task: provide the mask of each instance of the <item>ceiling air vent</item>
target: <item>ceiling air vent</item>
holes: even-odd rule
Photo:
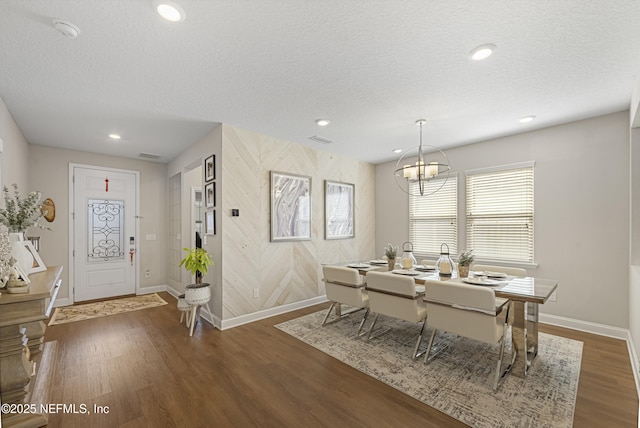
[[[147,153],[140,153],[138,156],[142,158],[151,159],[156,160],[161,158],[161,156],[159,155]]]
[[[311,140],[322,144],[327,144],[334,143],[334,141],[327,138],[316,135],[312,136],[307,138]]]

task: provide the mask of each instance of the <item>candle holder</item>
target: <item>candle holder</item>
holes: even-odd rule
[[[440,276],[451,276],[454,269],[454,264],[451,258],[450,259],[449,248],[446,243],[441,244],[440,256],[436,264],[436,268]]]

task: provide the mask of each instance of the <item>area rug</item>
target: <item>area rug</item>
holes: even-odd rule
[[[50,326],[54,325],[74,322],[133,311],[165,305],[168,303],[155,293],[143,295],[78,305],[56,308],[54,313],[48,325]]]
[[[381,316],[377,324],[391,330],[369,341],[354,338],[360,314],[322,328],[321,324],[325,310],[279,324],[275,327],[366,374],[375,378],[472,427],[572,427],[582,354],[583,342],[546,334],[539,333],[539,354],[532,365],[528,376],[524,378],[508,375],[497,392],[493,392],[492,384],[499,348],[451,335],[445,336],[449,346],[426,366],[421,359],[413,361],[411,355],[421,326]],[[424,335],[429,338],[430,331]]]

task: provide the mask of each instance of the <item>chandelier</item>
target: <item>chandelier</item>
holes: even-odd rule
[[[420,142],[418,147],[414,147],[403,152],[397,162],[394,174],[397,185],[406,193],[413,196],[428,196],[440,190],[444,185],[449,177],[450,169],[449,161],[445,153],[441,150],[433,146],[427,145],[423,145],[422,130],[425,119],[420,119],[415,122],[420,126]],[[415,163],[408,162],[410,160],[416,159]],[[437,178],[440,180],[431,181]]]

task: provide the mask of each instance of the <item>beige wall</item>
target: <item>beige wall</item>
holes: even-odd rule
[[[181,240],[183,248],[190,246],[189,228],[188,219],[190,215],[190,187],[198,183],[197,177],[192,177],[192,181],[185,179],[185,175],[197,165],[202,165],[203,161],[212,154],[216,154],[216,169],[217,173],[215,182],[219,193],[222,182],[222,178],[219,173],[221,166],[222,138],[222,126],[219,125],[199,141],[193,145],[168,164],[167,173],[167,180],[176,174],[182,174],[182,235]],[[222,316],[222,271],[220,267],[222,258],[221,253],[221,240],[220,226],[221,206],[216,206],[216,223],[218,227],[218,235],[206,236],[206,244],[203,240],[203,246],[211,255],[215,263],[203,280],[211,284],[212,297],[210,304],[217,325]],[[182,280],[179,284],[169,279],[169,285],[178,292],[183,293],[185,287],[190,281],[189,275],[183,271]],[[204,183],[200,180],[200,184],[204,191]],[[174,235],[166,239],[177,239]],[[170,259],[169,263],[177,262]],[[220,200],[220,194],[218,194],[218,203]]]
[[[28,144],[7,108],[1,97],[0,99],[0,137],[3,141],[3,151],[0,155],[0,170],[1,172],[0,185],[10,187],[12,183],[16,183],[20,191],[31,191],[28,180],[29,173]]]
[[[474,169],[535,160],[535,260],[539,265],[537,269],[528,269],[531,275],[560,280],[556,302],[548,302],[540,308],[543,313],[623,328],[629,328],[629,267],[629,111],[618,113],[451,149],[446,151],[454,171],[459,172],[459,234],[464,237],[464,171]],[[376,166],[376,192],[378,202],[376,206],[376,249],[379,253],[387,242],[400,243],[408,239],[408,197],[397,188],[393,178],[394,161]],[[465,249],[464,241],[460,239],[459,250]]]
[[[223,190],[222,201],[223,258],[222,262],[224,295],[223,304],[223,318],[227,319],[323,295],[324,288],[321,282],[320,264],[374,257],[375,204],[374,167],[369,164],[329,154],[307,146],[263,135],[223,124],[222,167]],[[312,237],[311,241],[283,242],[270,242],[270,170],[311,176]],[[324,239],[324,179],[354,183],[356,191],[355,239],[328,241]],[[240,217],[231,217],[231,209],[240,209]],[[260,297],[253,298],[256,288]]]
[[[53,230],[47,231],[37,229],[28,231],[27,235],[37,234],[41,235],[40,246],[40,253],[46,265],[64,265],[63,284],[58,296],[61,302],[70,297],[69,282],[69,164],[73,163],[112,168],[140,171],[140,235],[138,239],[139,246],[137,254],[140,258],[140,288],[166,284],[165,259],[165,198],[167,182],[166,165],[146,161],[94,154],[86,152],[58,149],[36,145],[29,145],[29,181],[32,188],[41,191],[43,198],[51,198],[56,206],[56,220],[49,224]],[[157,241],[145,241],[146,234],[156,234]],[[151,272],[151,278],[145,278],[144,273],[148,268]]]

